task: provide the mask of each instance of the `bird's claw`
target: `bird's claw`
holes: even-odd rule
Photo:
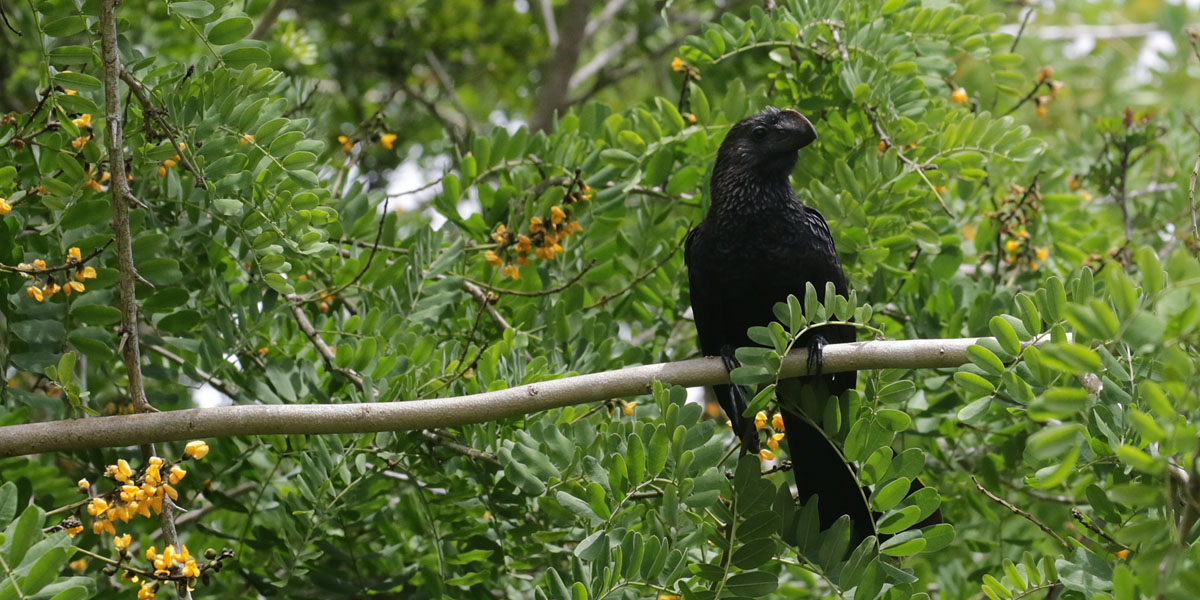
[[[825,338],[820,335],[815,335],[809,342],[807,347],[808,353],[806,362],[807,372],[808,376],[820,376],[823,370],[823,349],[826,344]]]

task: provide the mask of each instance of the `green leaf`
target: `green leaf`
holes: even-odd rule
[[[898,534],[890,538],[880,545],[880,552],[885,555],[899,557],[912,555],[922,551],[926,546],[927,542],[922,536],[921,531],[913,531],[909,530]]]
[[[1051,426],[1040,430],[1029,437],[1026,444],[1026,448],[1030,455],[1037,459],[1042,460],[1056,458],[1070,449],[1077,448],[1082,441],[1082,436],[1085,431],[1082,425],[1074,423]]]
[[[734,597],[753,598],[762,597],[775,591],[779,585],[779,577],[772,573],[760,571],[751,571],[737,574],[731,577],[726,581],[725,587]]]
[[[994,316],[989,322],[989,329],[1003,350],[1009,354],[1016,355],[1020,353],[1020,341],[1014,328],[1005,319],[1000,316]]]
[[[1004,371],[1004,364],[992,351],[979,344],[973,344],[967,348],[967,356],[971,363],[979,367],[986,372],[993,375],[1001,375]]]
[[[1103,365],[1098,355],[1088,347],[1080,344],[1068,342],[1044,345],[1042,351],[1042,358],[1047,366],[1074,375],[1081,375],[1087,373],[1095,373],[1101,371]]]
[[[188,18],[195,19],[206,17],[213,13],[215,9],[209,2],[199,0],[189,1],[173,2],[169,4],[170,10],[175,13]]]
[[[895,506],[907,496],[911,483],[910,479],[904,478],[899,478],[888,483],[875,491],[870,500],[871,506],[876,510],[880,512],[884,512],[889,510]]]
[[[962,386],[969,392],[973,394],[989,395],[995,393],[995,386],[988,380],[977,374],[965,371],[959,371],[954,374],[954,381]]]
[[[241,40],[253,30],[253,22],[250,18],[243,16],[233,16],[214,23],[208,28],[207,37],[208,41],[215,45],[227,45]]]
[[[54,83],[64,88],[84,92],[98,91],[102,86],[100,80],[92,76],[81,73],[71,72],[62,72],[54,75],[53,78]]]

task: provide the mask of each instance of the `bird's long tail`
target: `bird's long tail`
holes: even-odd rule
[[[822,530],[829,528],[844,514],[849,515],[852,523],[852,548],[868,536],[875,535],[874,522],[862,489],[852,469],[830,439],[816,425],[787,407],[782,412],[788,446],[800,504],[807,504],[815,494],[819,499],[818,510]]]

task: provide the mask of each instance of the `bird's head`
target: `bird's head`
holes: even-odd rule
[[[718,155],[718,164],[723,163],[727,166],[758,171],[764,170],[789,174],[797,159],[797,151],[817,140],[816,130],[808,119],[795,110],[768,107],[762,111],[743,119],[732,127],[722,143]]]

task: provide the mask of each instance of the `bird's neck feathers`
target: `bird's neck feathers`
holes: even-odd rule
[[[715,166],[710,185],[712,199],[708,212],[708,218],[720,221],[739,221],[758,216],[779,215],[800,209],[800,203],[794,192],[788,177],[797,160],[797,154],[785,155],[774,161],[751,166],[735,157],[722,156],[727,148],[722,148]]]

